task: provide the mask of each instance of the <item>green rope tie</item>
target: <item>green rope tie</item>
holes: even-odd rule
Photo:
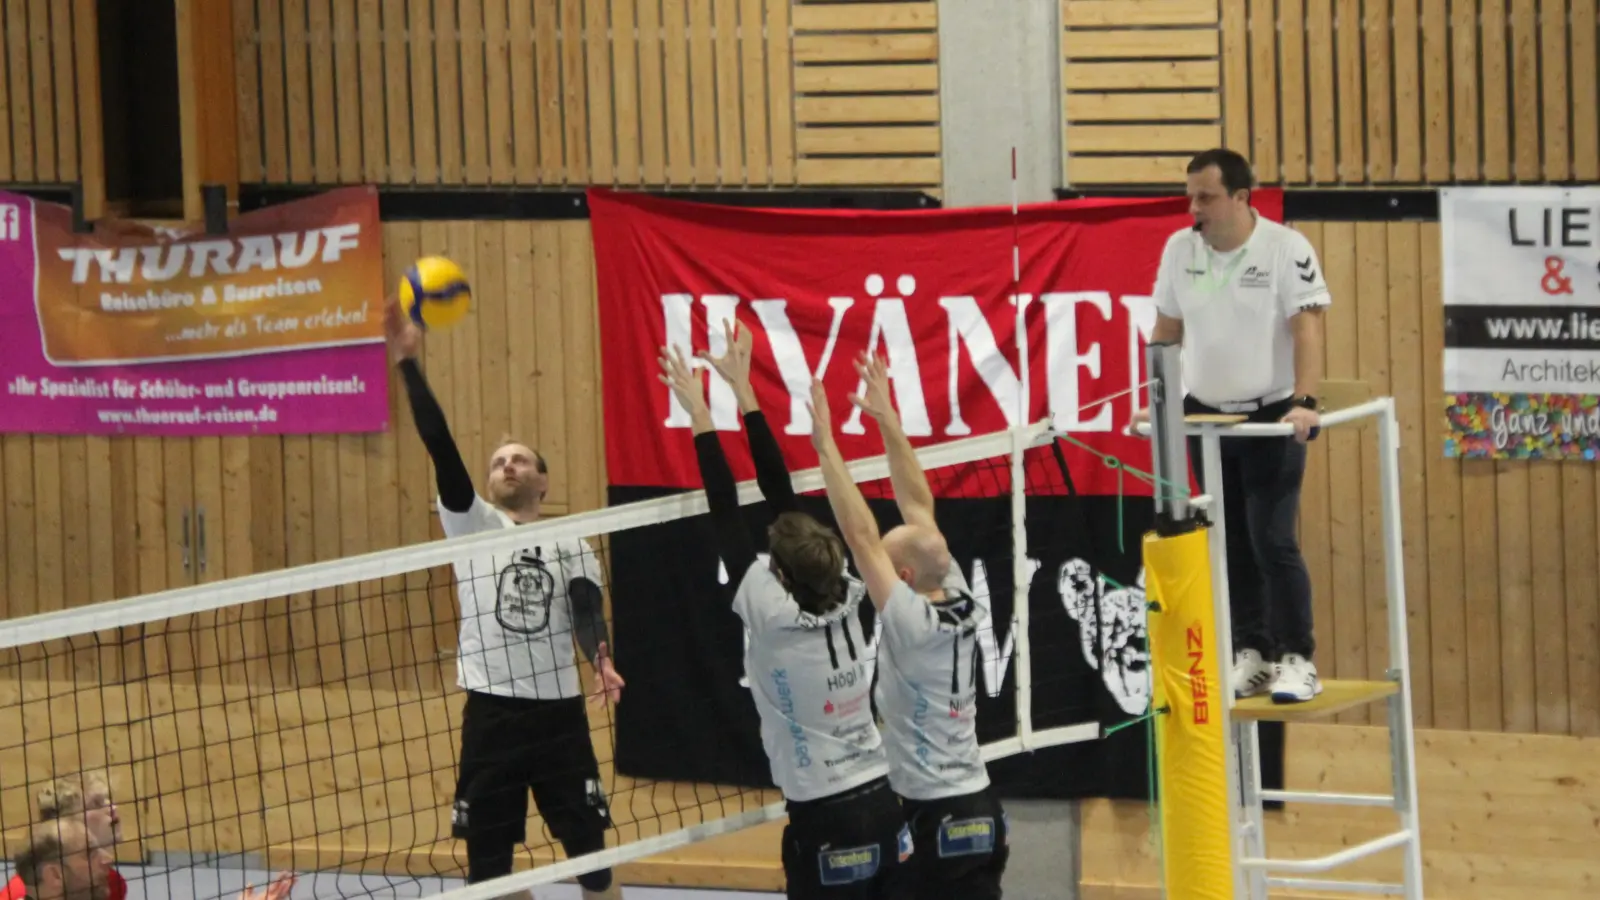
[[[1152,720],[1157,716],[1166,714],[1170,711],[1168,707],[1163,707],[1158,710],[1151,710],[1140,716],[1118,724],[1106,729],[1104,736],[1108,737],[1117,732],[1136,725]]]

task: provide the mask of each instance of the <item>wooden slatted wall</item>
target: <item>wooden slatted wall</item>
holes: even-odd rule
[[[1439,310],[1441,260],[1438,223],[1298,223],[1317,249],[1335,301],[1328,314],[1325,346],[1328,378],[1366,380],[1375,394],[1395,396],[1402,431],[1401,464],[1404,555],[1415,712],[1419,727],[1600,736],[1600,541],[1595,512],[1600,494],[1593,463],[1451,460],[1443,458],[1442,319]],[[1334,429],[1310,453],[1302,501],[1302,544],[1312,578],[1320,667],[1334,677],[1375,677],[1388,665],[1375,441],[1370,436]],[[1345,716],[1345,721],[1366,722],[1365,711]]]
[[[1261,182],[1302,185],[1589,181],[1600,178],[1600,82],[1596,0],[1172,0],[1063,0],[1067,178],[1072,184],[1171,184],[1183,181],[1182,156],[1219,141],[1250,156]],[[1114,56],[1127,67],[1120,93],[1104,95],[1100,64]],[[1141,125],[1103,138],[1102,122],[1131,120]]]
[[[1218,0],[1062,0],[1064,185],[1181,182],[1187,158],[1195,152],[1218,145],[1222,140],[1220,86],[1222,82]]]
[[[799,181],[809,185],[848,185],[877,184],[927,188],[934,194],[941,183],[936,2],[854,3],[808,3],[794,7],[795,115],[798,125]]]
[[[770,188],[800,185],[938,185],[937,78],[933,0],[835,5],[754,0],[233,0],[239,110],[240,181],[244,183],[576,186],[590,184],[687,188]],[[915,109],[883,113],[881,106],[907,91]]]
[[[100,179],[100,105],[97,23],[94,0],[5,0],[0,3],[0,137],[0,183],[39,184]]]

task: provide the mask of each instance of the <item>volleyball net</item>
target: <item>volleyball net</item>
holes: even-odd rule
[[[317,896],[345,895],[349,881],[322,876],[364,874],[362,893],[390,889],[415,894],[424,881],[465,877],[465,846],[451,836],[465,694],[457,684],[462,584],[476,588],[480,614],[553,649],[569,643],[577,672],[534,672],[532,677],[575,680],[586,694],[597,684],[555,583],[583,577],[602,588],[615,667],[628,682],[619,702],[584,703],[608,819],[606,850],[570,859],[531,799],[514,875],[456,891],[461,900],[492,896],[605,868],[631,865],[692,843],[783,817],[783,805],[758,755],[691,778],[653,770],[658,761],[720,747],[731,753],[760,746],[753,703],[713,719],[713,733],[690,734],[673,719],[692,719],[660,698],[742,687],[742,630],[729,605],[732,587],[713,550],[704,492],[698,490],[492,531],[0,622],[0,832],[12,857],[40,818],[39,796],[57,780],[103,771],[118,822],[115,858],[185,885],[197,899],[232,893],[204,869],[296,870]],[[1042,423],[920,449],[952,552],[990,616],[981,639],[979,732],[990,762],[1102,736],[1104,716],[1061,661],[1121,658],[1121,679],[1142,677],[1143,606],[1100,602],[1117,589],[1081,559],[1087,525],[1040,501],[1073,493],[1062,437]],[[854,461],[850,469],[885,529],[898,522],[885,457]],[[804,509],[832,522],[819,472],[794,475]],[[764,549],[768,517],[754,481],[739,485],[751,534]],[[1070,617],[1073,628],[1035,629],[1030,609]],[[662,671],[661,645],[685,650],[683,672]],[[839,650],[875,660],[877,628],[866,614],[867,646]],[[1147,704],[1148,687],[1128,684],[1130,708]]]

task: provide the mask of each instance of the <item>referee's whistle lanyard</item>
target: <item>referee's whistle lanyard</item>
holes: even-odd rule
[[[1214,295],[1231,282],[1238,268],[1247,256],[1246,247],[1242,246],[1236,251],[1236,255],[1230,264],[1219,275],[1215,270],[1214,264],[1217,253],[1207,244],[1202,242],[1206,252],[1206,268],[1204,274],[1198,277],[1196,287],[1205,294]]]

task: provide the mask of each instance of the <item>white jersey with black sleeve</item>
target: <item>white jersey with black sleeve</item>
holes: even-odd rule
[[[770,569],[765,553],[745,570],[732,605],[750,633],[744,662],[761,723],[761,733],[774,781],[789,801],[805,801],[823,798],[885,776],[889,772],[882,739],[873,718],[870,699],[875,662],[860,620],[859,606],[865,595],[864,585],[850,578],[845,602],[823,616],[802,611]]]
[[[582,690],[575,658],[569,584],[578,578],[601,582],[596,570],[598,559],[585,540],[532,543],[508,553],[487,554],[454,563],[461,614],[457,663],[458,684],[462,689],[509,697],[549,700],[581,696]],[[452,512],[439,503],[440,522],[448,538],[517,525],[502,511],[476,496],[465,512]]]
[[[980,664],[977,634],[988,618],[984,609],[976,602],[958,565],[953,560],[942,584],[945,599],[937,604],[902,582],[896,585],[883,609],[879,679],[875,698],[883,721],[891,787],[903,798],[925,801],[970,794],[985,789],[990,784],[976,732],[977,669]]]

